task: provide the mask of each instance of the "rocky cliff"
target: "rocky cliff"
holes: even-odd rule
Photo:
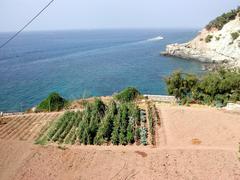
[[[209,23],[194,39],[189,42],[182,44],[173,44],[167,45],[165,52],[162,52],[162,55],[174,56],[179,57],[186,59],[190,59],[197,60],[204,62],[217,63],[224,63],[236,67],[240,67],[240,9],[238,9],[222,15],[217,18]]]

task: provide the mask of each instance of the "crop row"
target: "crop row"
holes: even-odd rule
[[[159,126],[160,124],[160,118],[156,107],[155,104],[151,103],[153,102],[148,102],[147,106],[148,116],[149,127],[149,131],[151,135],[151,144],[155,145],[156,143],[155,134],[156,132],[155,131],[157,123]]]
[[[72,112],[67,112],[53,123],[42,136],[38,138],[37,143],[55,142],[67,144],[85,144],[83,145],[92,144],[100,145],[104,144],[125,145],[140,142],[145,145],[147,144],[147,129],[140,124],[146,123],[146,115],[144,116],[138,107],[133,103],[118,103],[114,101],[111,102],[107,105],[103,103],[100,99],[95,99],[94,103],[86,103],[84,111]]]

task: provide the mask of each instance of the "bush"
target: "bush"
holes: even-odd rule
[[[231,33],[231,34],[233,41],[237,39],[239,37],[239,33],[238,32],[235,32]]]
[[[197,78],[196,76],[191,74],[183,73],[181,71],[177,71],[168,77],[164,79],[167,85],[168,94],[173,95],[178,99],[182,99],[182,98],[190,95],[191,91],[191,89],[195,86],[197,82]]]
[[[166,82],[168,89],[168,93],[175,96],[182,104],[186,104],[193,101],[198,103],[210,105],[216,105],[220,106],[220,104],[225,105],[230,101],[236,102],[240,100],[240,74],[239,70],[225,70],[221,69],[214,72],[209,72],[203,76],[187,75],[184,73],[178,72],[174,72],[173,74],[166,78]]]
[[[206,44],[207,43],[211,42],[211,41],[213,37],[212,35],[208,35],[205,39]]]
[[[48,112],[54,111],[58,111],[63,109],[67,104],[68,103],[67,100],[66,100],[57,93],[55,92],[52,93],[38,105],[37,106],[37,111],[45,111],[43,112],[50,111]]]
[[[115,99],[121,102],[128,102],[133,101],[141,94],[137,89],[132,87],[127,87],[129,88],[126,88],[114,96]]]

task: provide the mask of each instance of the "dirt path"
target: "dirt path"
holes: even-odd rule
[[[160,122],[160,126],[158,125],[157,124],[157,129],[158,139],[157,137],[158,141],[157,145],[158,147],[161,146],[166,146],[167,144],[167,138],[165,130],[165,127],[164,118],[161,114],[161,109],[159,109],[161,108],[157,109],[157,113],[158,113],[160,120],[159,118]]]
[[[237,158],[235,149],[229,149],[218,147],[197,147],[193,146],[189,147],[166,147],[160,148],[142,147],[130,146],[126,147],[120,146],[116,147],[84,146],[71,146],[64,150],[60,149],[56,146],[50,146],[44,147],[27,143],[27,142],[12,141],[4,142],[0,141],[1,146],[0,153],[6,156],[1,156],[0,165],[0,179],[17,179],[15,180],[24,179],[44,179],[48,180],[53,179],[103,179],[205,179],[240,179],[240,163]],[[17,149],[9,153],[8,151],[17,148]],[[17,153],[15,156],[11,153]]]

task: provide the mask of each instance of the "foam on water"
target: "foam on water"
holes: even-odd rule
[[[160,36],[156,36],[158,37],[151,38],[146,41],[159,41],[164,39],[164,37]]]

